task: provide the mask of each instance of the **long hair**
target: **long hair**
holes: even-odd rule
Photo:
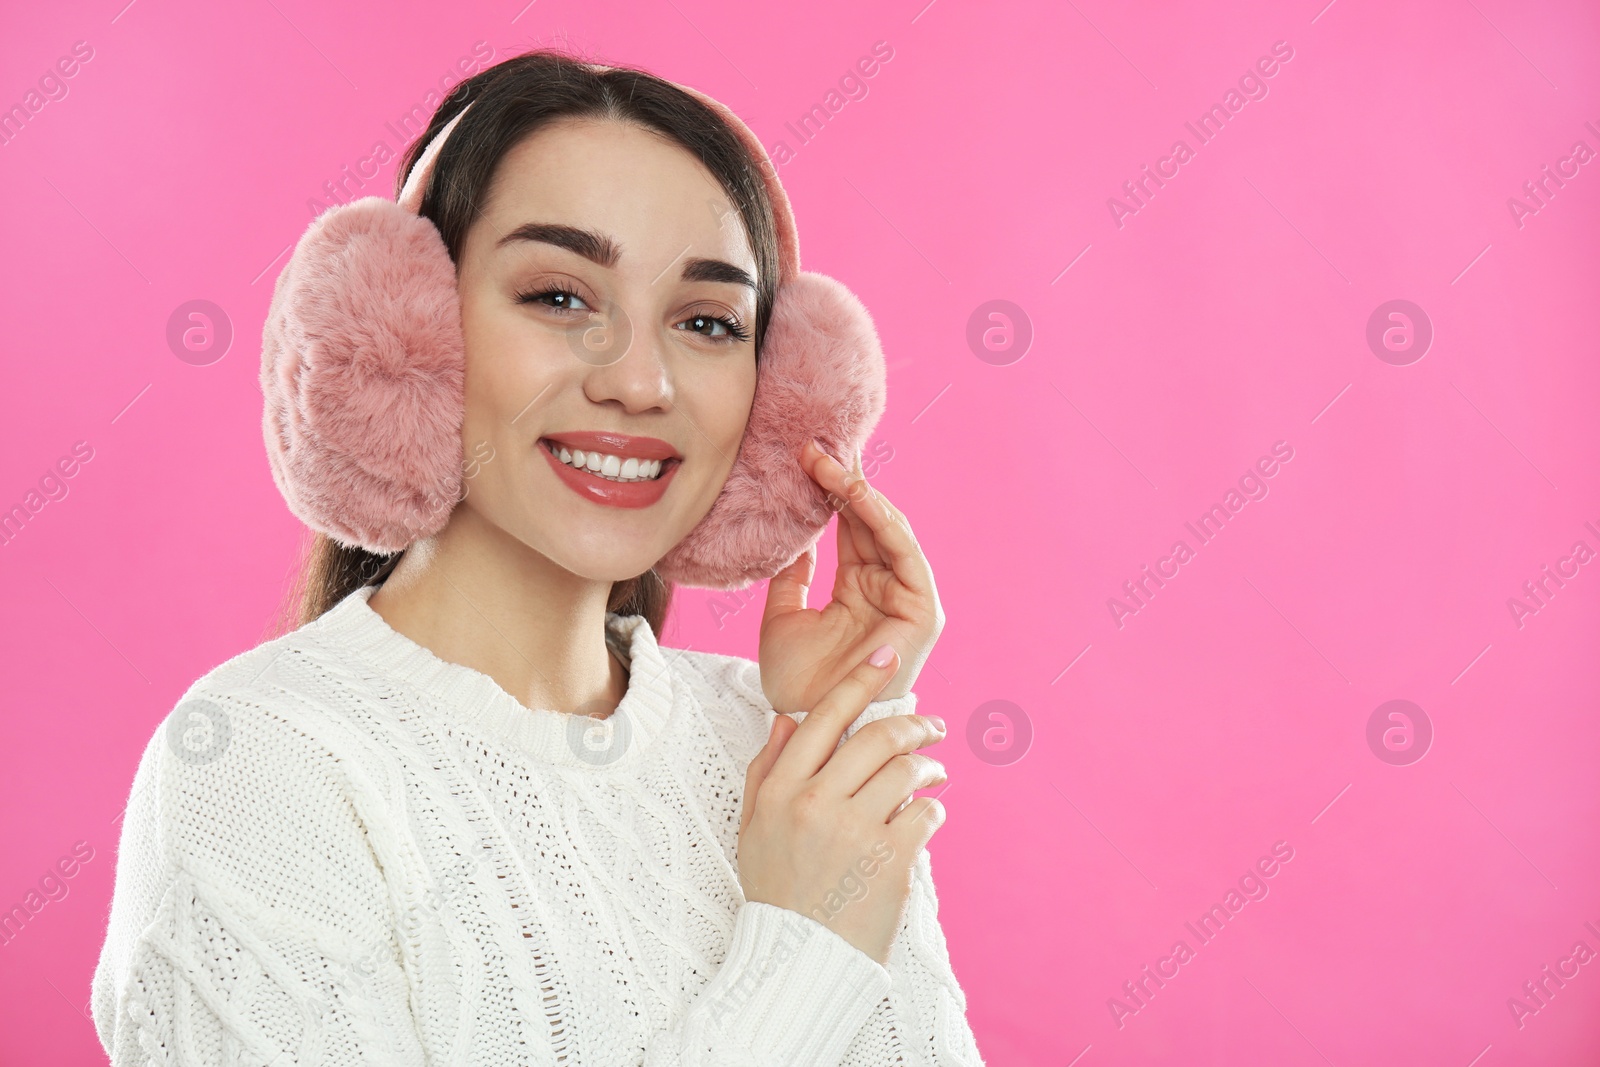
[[[657,132],[687,150],[707,168],[739,210],[758,269],[755,346],[758,359],[776,295],[779,258],[773,210],[757,161],[719,115],[683,90],[642,70],[623,67],[600,69],[565,53],[542,49],[523,53],[482,71],[458,85],[434,113],[427,128],[406,151],[395,174],[396,197],[422,148],[469,103],[473,104],[440,153],[419,213],[436,226],[453,261],[459,263],[459,254],[501,160],[516,145],[552,121],[567,118],[596,118],[630,123]],[[275,633],[287,632],[320,616],[354,590],[386,579],[404,552],[382,555],[343,545],[319,531],[311,533],[274,624]],[[653,568],[638,577],[612,583],[607,610],[643,616],[660,635],[674,589]]]

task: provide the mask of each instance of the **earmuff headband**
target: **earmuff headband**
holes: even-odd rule
[[[395,553],[441,530],[462,496],[465,353],[455,266],[433,223],[418,214],[442,148],[468,109],[470,101],[424,146],[394,201],[371,196],[331,208],[310,224],[278,278],[262,331],[263,432],[273,477],[294,515],[342,544],[381,554]],[[715,589],[735,589],[772,576],[814,544],[833,516],[828,498],[798,463],[801,447],[812,437],[847,464],[864,444],[885,408],[885,363],[869,313],[849,290],[832,278],[801,270],[793,211],[766,151],[749,127],[722,104],[686,86],[678,86],[711,109],[740,139],[759,169],[772,205],[781,268],[746,429],[729,475],[708,513],[653,568],[666,582]]]

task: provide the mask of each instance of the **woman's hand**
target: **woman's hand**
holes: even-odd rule
[[[915,791],[947,780],[942,764],[915,750],[945,738],[941,721],[918,715],[893,715],[868,723],[840,745],[840,739],[899,666],[888,648],[879,664],[861,660],[811,708],[798,726],[788,715],[775,714],[768,742],[747,767],[737,848],[738,871],[745,898],[809,915],[884,966],[910,895],[914,860],[944,820],[944,808],[935,797],[912,798]]]
[[[945,623],[930,567],[903,514],[867,483],[857,454],[852,473],[810,441],[802,452],[801,465],[832,499],[844,501],[837,523],[837,567],[831,601],[821,610],[807,608],[806,599],[817,561],[814,547],[769,581],[758,652],[763,692],[779,712],[808,711],[875,648],[888,643],[898,652],[899,668],[877,699],[888,699],[908,694]]]

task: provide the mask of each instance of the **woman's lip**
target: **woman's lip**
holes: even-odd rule
[[[539,445],[536,450],[544,456],[562,482],[583,498],[600,505],[632,509],[648,507],[661,499],[681,462],[664,458],[662,474],[650,481],[620,482],[607,480],[586,470],[581,471],[560,460],[549,448]]]
[[[631,435],[609,431],[566,431],[544,435],[543,439],[587,452],[592,451],[616,455],[620,458],[659,459],[663,460],[682,458],[675,448],[666,442],[652,437]]]

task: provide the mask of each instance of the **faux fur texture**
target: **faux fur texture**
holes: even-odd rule
[[[464,347],[454,266],[435,226],[384,198],[368,197],[328,210],[310,225],[277,281],[264,326],[260,382],[264,399],[263,429],[273,477],[291,510],[305,523],[345,544],[392,553],[440,530],[460,496],[463,448]]]
[[[663,578],[680,584],[712,589],[736,589],[775,575],[817,540],[834,513],[826,495],[799,464],[800,448],[812,436],[848,468],[885,410],[886,370],[877,334],[867,309],[843,284],[823,275],[803,271],[781,285],[765,339],[752,409],[737,457],[723,489],[707,516],[655,567]]]

